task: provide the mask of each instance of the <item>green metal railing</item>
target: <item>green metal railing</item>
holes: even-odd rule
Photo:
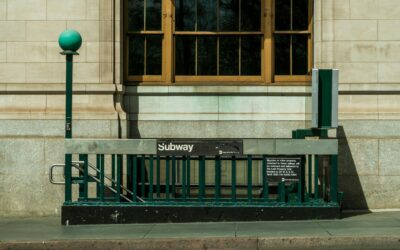
[[[106,154],[73,154],[71,164],[70,175],[65,175],[65,204],[114,204],[139,206],[146,205],[199,205],[266,206],[283,206],[287,205],[306,206],[338,206],[337,171],[337,155],[302,155],[304,162],[301,167],[299,182],[269,182],[266,175],[267,159],[271,155],[248,155],[241,157],[201,156],[197,157],[183,156],[179,157],[173,156],[162,157],[155,155]]]

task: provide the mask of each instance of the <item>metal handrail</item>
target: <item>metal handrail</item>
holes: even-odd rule
[[[49,179],[50,183],[58,185],[63,185],[66,183],[64,182],[58,182],[54,181],[53,174],[53,172],[54,168],[59,167],[65,168],[65,164],[54,164],[50,167],[49,172]],[[84,172],[84,168],[79,167],[85,163],[86,162],[80,161],[72,161],[72,162],[71,166],[75,167],[77,169],[81,172]],[[131,195],[134,193],[122,185],[119,187]],[[89,174],[90,177],[98,183],[102,182],[100,181],[102,180],[98,179],[95,175]],[[117,190],[116,190],[111,187],[107,185],[104,185],[105,187],[114,193],[117,194]],[[88,164],[89,167],[97,172],[101,171],[93,165],[89,163]],[[114,184],[116,184],[116,181],[115,181],[111,178],[105,175],[104,174],[105,179],[106,179],[110,181]],[[133,201],[121,193],[120,196],[129,202],[133,202]],[[144,203],[146,203],[146,201],[141,198],[142,197],[136,196],[137,197],[135,198]]]

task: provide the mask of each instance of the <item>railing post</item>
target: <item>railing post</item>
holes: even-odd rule
[[[59,37],[59,45],[64,51],[60,53],[66,56],[66,101],[65,124],[65,139],[72,139],[72,101],[73,91],[72,87],[73,77],[73,55],[79,55],[76,51],[80,48],[82,43],[82,39],[80,35],[77,31],[71,30],[65,30]],[[64,172],[65,176],[65,202],[69,202],[72,201],[72,154],[65,154],[65,168]]]
[[[338,202],[338,187],[337,189],[338,183],[338,168],[337,159],[337,155],[332,155],[331,158],[331,178],[330,182],[331,182],[330,192],[331,202]]]

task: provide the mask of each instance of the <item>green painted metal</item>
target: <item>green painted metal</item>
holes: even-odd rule
[[[165,186],[166,200],[168,201],[170,198],[170,159],[171,158],[167,157],[166,162],[166,182]]]
[[[278,183],[278,201],[282,203],[284,203],[286,200],[286,194],[285,187],[285,183],[281,181],[281,182]]]
[[[233,156],[229,158],[217,156],[212,158],[203,156],[192,159],[198,162],[198,174],[190,176],[190,165],[191,160],[188,156],[178,157],[169,156],[165,157],[157,156],[157,169],[154,165],[155,155],[127,155],[128,185],[128,191],[121,192],[120,184],[125,185],[122,181],[123,155],[113,155],[109,158],[102,154],[96,155],[98,171],[98,190],[97,197],[89,198],[79,189],[80,199],[75,203],[70,200],[65,203],[79,204],[86,201],[95,204],[104,204],[115,203],[123,205],[127,203],[133,206],[152,205],[164,205],[177,206],[182,203],[188,206],[217,206],[228,203],[232,206],[303,206],[307,207],[324,206],[329,203],[333,206],[338,206],[337,178],[337,154],[331,158],[331,175],[336,175],[336,177],[330,176],[330,189],[318,189],[318,175],[327,175],[326,171],[321,172],[322,166],[318,166],[318,155],[314,159],[310,156],[304,156],[303,163],[308,157],[309,163],[315,159],[314,168],[308,164],[309,177],[306,178],[306,165],[302,164],[299,182],[290,182],[268,183],[266,173],[267,166],[266,161],[267,155],[239,157]],[[86,179],[84,174],[79,176],[71,178],[73,184],[86,187],[89,182],[97,180],[88,175]],[[228,162],[231,164],[230,184],[222,184],[222,165]],[[115,169],[115,176],[111,178],[117,182],[113,185],[105,183],[105,179],[110,178],[104,175],[109,172],[106,168]],[[211,183],[206,182],[206,171],[213,169],[215,180]],[[247,182],[238,184],[237,173],[247,173]],[[177,165],[178,176],[182,179],[176,184],[172,172],[178,161],[182,163]],[[112,198],[104,197],[104,192],[109,186],[116,192]],[[158,193],[154,198],[154,176],[159,175],[157,187]],[[261,182],[254,181],[254,173],[262,173]],[[88,163],[87,154],[80,154],[79,160]],[[173,190],[173,182],[182,195],[176,196]],[[214,169],[208,163],[214,158]],[[130,195],[128,200],[121,198],[125,194]],[[105,162],[105,159],[111,159],[110,163]],[[192,176],[193,185],[189,185]],[[191,190],[194,196],[189,196]],[[228,187],[231,192],[226,193]],[[309,175],[314,172],[315,176]],[[150,180],[146,179],[148,175]]]
[[[319,156],[315,155],[317,156],[314,156],[314,199],[318,199],[319,197],[319,165]]]
[[[247,193],[248,201],[251,202],[253,198],[252,195],[252,162],[252,157],[250,154],[247,159]]]
[[[236,185],[236,157],[234,156],[232,156],[231,169],[231,175],[232,191],[231,198],[233,203],[237,202],[236,201],[236,192],[237,194]]]
[[[58,42],[59,42],[59,46],[65,51],[68,51],[75,52],[81,47],[82,43],[82,38],[79,32],[70,29],[64,31],[60,34]]]
[[[151,202],[153,199],[153,189],[154,179],[153,181],[154,175],[154,160],[153,156],[150,156],[149,163],[150,163],[149,166],[149,197],[148,197]]]
[[[181,174],[182,180],[182,198],[186,198],[187,196],[186,194],[187,190],[186,186],[187,182],[187,176],[186,172],[187,168],[187,158],[183,156],[181,170],[182,170]]]
[[[269,192],[268,182],[267,177],[267,166],[266,155],[263,156],[262,165],[262,175],[263,191],[262,193],[264,201],[268,200]]]
[[[318,115],[319,127],[324,128],[329,128],[331,127],[332,119],[332,70],[328,69],[320,69],[319,72],[319,105],[318,109],[319,109]]]
[[[202,201],[204,200],[205,194],[205,175],[206,177],[205,168],[205,158],[204,156],[200,156],[199,159],[199,200]]]
[[[221,197],[221,157],[219,156],[218,155],[215,159],[215,194],[215,198],[217,202]]]
[[[172,158],[172,169],[171,173],[172,177],[172,189],[171,191],[174,197],[175,197],[176,191],[176,159],[174,155]]]
[[[187,167],[186,174],[187,175],[186,178],[186,192],[185,192],[187,197],[190,198],[191,194],[191,157],[189,156],[187,156],[186,167]]]
[[[140,196],[144,197],[145,195],[145,187],[146,189],[145,181],[146,183],[145,176],[145,172],[146,174],[145,167],[145,157],[143,154],[140,158],[141,165],[140,163],[141,171],[141,185],[140,183],[141,187],[141,191]]]
[[[100,192],[99,197],[101,201],[104,201],[105,197],[104,198],[105,182],[105,169],[104,160],[104,156],[102,153],[99,158],[100,160],[100,166],[99,171],[100,169],[100,174],[99,179],[100,177],[100,183],[99,188]]]
[[[116,199],[117,201],[121,201],[121,192],[122,178],[123,160],[123,155],[117,155],[117,171],[116,176],[117,174],[116,187],[117,185],[116,191],[117,191],[116,195]]]
[[[160,170],[161,166],[159,165],[161,165],[160,156],[157,156],[156,163],[156,192],[158,199],[161,195],[160,184]]]
[[[331,178],[330,182],[331,187],[330,194],[330,198],[331,202],[336,202],[340,201],[338,199],[338,170],[337,159],[337,155],[332,155],[331,158],[331,175],[330,173]]]
[[[110,156],[112,157],[111,160],[111,178],[113,181],[111,184],[111,186],[114,190],[116,187],[115,182],[114,182],[116,178],[116,171],[115,173],[116,169],[116,156],[117,155],[113,154]]]
[[[132,181],[132,200],[135,201],[136,201],[137,191],[137,174],[136,176],[137,170],[137,156],[135,155],[133,155],[129,157],[131,157],[132,171],[132,177],[131,175]]]

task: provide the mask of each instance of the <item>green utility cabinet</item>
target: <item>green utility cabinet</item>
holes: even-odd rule
[[[323,128],[327,129],[332,128],[337,128],[338,124],[338,83],[339,71],[336,69],[313,69],[312,72],[312,128]]]

